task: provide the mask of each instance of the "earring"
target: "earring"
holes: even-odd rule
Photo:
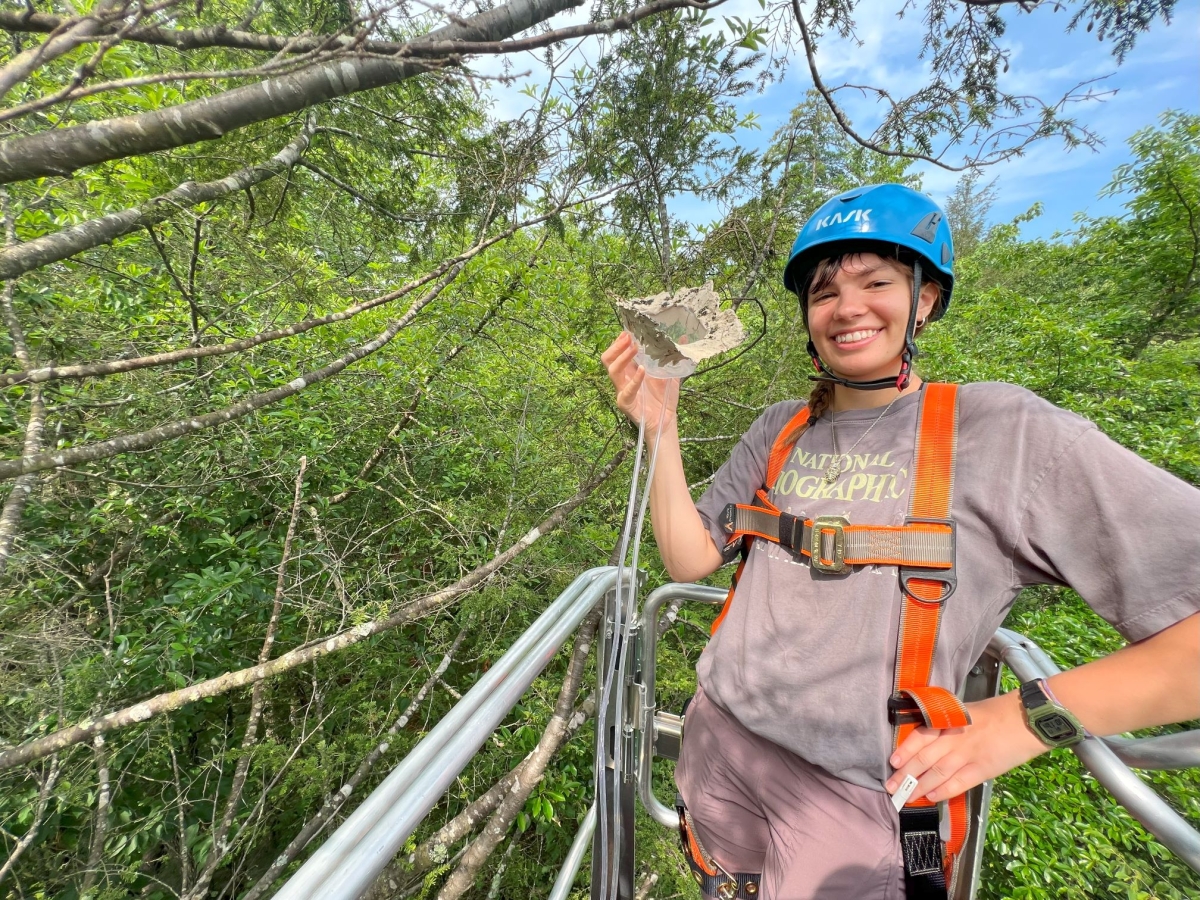
[[[925,317],[916,322],[916,327],[921,328],[927,323],[928,317]]]

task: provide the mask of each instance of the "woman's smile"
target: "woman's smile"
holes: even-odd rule
[[[834,341],[840,350],[854,349],[865,345],[881,333],[881,329],[860,329],[848,332],[844,332],[834,335]]]

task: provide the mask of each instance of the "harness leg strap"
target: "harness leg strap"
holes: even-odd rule
[[[676,808],[679,814],[679,829],[685,857],[705,900],[758,900],[762,873],[731,873],[720,867],[704,848],[697,835],[681,795],[676,794]]]

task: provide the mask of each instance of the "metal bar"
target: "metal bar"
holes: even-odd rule
[[[656,660],[659,610],[666,602],[681,599],[712,604],[723,603],[728,593],[727,589],[692,584],[672,583],[660,587],[650,594],[643,608],[640,625],[642,641],[641,702],[641,745],[639,749],[638,792],[643,807],[656,822],[671,829],[678,827],[678,813],[661,802],[653,793],[652,778],[652,765],[654,757],[656,702]]]
[[[585,854],[590,844],[597,823],[597,809],[594,802],[581,823],[578,831],[550,893],[548,900],[567,900]]]
[[[993,782],[989,780],[967,792],[968,813],[970,824],[967,841],[958,858],[959,873],[951,900],[974,900],[980,882]],[[986,650],[969,672],[963,689],[962,698],[965,703],[976,702],[999,694],[1001,665],[1000,660]]]
[[[1100,738],[1128,767],[1144,770],[1170,770],[1200,767],[1200,728],[1187,731],[1144,738],[1129,738],[1114,736]]]
[[[1097,738],[1088,738],[1071,748],[1085,766],[1128,812],[1162,843],[1196,872],[1200,872],[1200,834],[1120,760],[1104,742]],[[1058,674],[1060,670],[1034,642],[1010,630],[1000,628],[989,643],[989,649],[996,653],[1022,682]]]
[[[372,883],[446,789],[602,595],[616,579],[615,567],[600,567],[581,574],[413,750],[275,895],[280,900],[322,897],[331,900],[354,900]]]
[[[598,825],[593,834],[590,891],[591,900],[634,900],[634,783],[633,722],[639,703],[634,684],[639,663],[637,619],[628,622],[628,628],[619,626],[624,613],[618,607],[615,587],[606,598],[603,651],[598,655],[598,691],[611,678],[608,701],[597,718],[595,756],[604,762],[594,773],[594,796],[607,798],[608,804],[598,812]],[[631,590],[636,590],[644,580],[640,573]],[[622,601],[636,606],[636,594]],[[624,774],[620,780],[615,777],[619,762]]]

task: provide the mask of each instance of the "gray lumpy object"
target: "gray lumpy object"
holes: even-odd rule
[[[720,299],[710,280],[700,287],[684,287],[674,293],[664,292],[651,296],[617,301],[617,313],[623,327],[632,333],[648,360],[663,368],[676,369],[663,374],[690,374],[696,363],[736,347],[745,339],[745,331],[734,311],[720,308]]]

